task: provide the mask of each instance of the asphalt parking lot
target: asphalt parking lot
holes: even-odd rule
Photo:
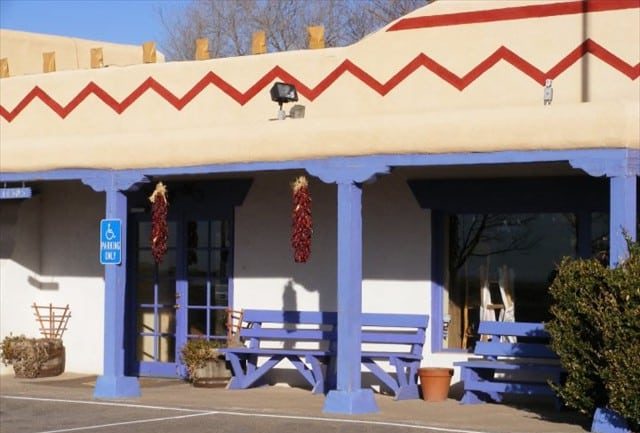
[[[0,376],[0,433],[102,432],[106,433],[129,432],[152,433],[178,431],[193,433],[216,432],[263,432],[267,433],[360,432],[380,433],[413,432],[444,433],[583,433],[589,429],[589,421],[576,413],[555,411],[551,405],[529,408],[515,407],[507,405],[483,405],[461,406],[453,399],[440,403],[429,403],[419,400],[395,402],[388,396],[377,395],[376,400],[381,411],[375,415],[339,416],[322,413],[323,396],[313,396],[308,390],[283,387],[269,387],[240,391],[196,388],[178,381],[142,379],[142,397],[138,399],[105,401],[92,399],[94,377],[66,374],[54,379],[19,380],[9,376]]]

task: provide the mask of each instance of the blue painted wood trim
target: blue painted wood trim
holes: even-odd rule
[[[504,322],[480,321],[478,328],[478,334],[486,335],[514,336],[544,338],[550,338],[549,333],[545,330],[544,323],[534,322]]]
[[[432,317],[431,336],[431,352],[437,352],[443,350],[443,296],[445,276],[446,271],[445,266],[445,217],[443,213],[433,209],[431,212],[431,313]]]
[[[344,184],[351,183],[363,183],[373,180],[377,175],[389,173],[390,167],[383,162],[373,159],[351,158],[345,158],[344,157],[303,162],[303,166],[310,174],[319,178],[326,183],[340,183]]]
[[[362,217],[361,210],[362,190],[360,186],[350,182],[338,183],[338,259],[337,267],[338,287],[338,300],[337,389],[344,391],[352,391],[361,389],[361,374],[360,370],[361,352],[362,294]]]
[[[122,262],[118,265],[105,265],[104,340],[104,354],[103,375],[97,378],[94,394],[95,398],[121,398],[136,397],[141,396],[138,378],[125,376],[125,350],[124,343],[126,272],[127,266],[127,235],[122,238]],[[127,233],[127,197],[114,186],[121,185],[117,182],[112,182],[111,187],[104,185],[106,189],[106,218],[116,218],[121,220],[122,226],[122,233]]]
[[[338,287],[337,302],[338,306],[337,377],[337,389],[330,391],[326,398],[323,410],[330,413],[369,413],[378,411],[371,389],[361,389],[361,335],[362,313],[362,191],[361,186],[349,180],[338,182],[338,230],[337,273]],[[336,180],[345,175],[336,171],[332,174]]]
[[[624,233],[631,237],[632,241],[636,239],[637,216],[637,186],[638,178],[635,176],[616,176],[611,178],[610,183],[611,192],[610,195],[611,204],[610,213],[610,266],[615,267],[619,263],[628,257],[628,250]]]
[[[572,167],[581,169],[591,176],[606,176],[610,177],[617,176],[640,176],[640,150],[632,149],[622,149],[615,152],[602,153],[598,155],[594,154],[584,153],[578,156],[568,159]]]
[[[333,312],[303,311],[291,311],[252,309],[248,309],[244,311],[244,321],[250,322],[273,323],[289,323],[312,324],[326,324],[333,325],[337,323],[337,313]]]
[[[593,176],[640,175],[640,151],[633,149],[581,149],[551,151],[547,150],[529,151],[511,151],[476,153],[419,154],[401,155],[373,155],[357,157],[346,157],[311,160],[304,160],[204,165],[184,167],[150,168],[116,171],[111,170],[65,169],[16,173],[6,172],[0,173],[0,182],[51,180],[68,180],[81,179],[115,173],[137,176],[143,175],[148,176],[195,175],[200,174],[246,172],[297,169],[309,169],[311,174],[318,169],[329,169],[337,167],[358,167],[363,171],[356,177],[361,178],[369,171],[378,172],[386,172],[388,167],[417,166],[435,166],[545,162],[568,162],[575,168],[581,169]]]
[[[404,314],[382,313],[362,313],[362,326],[378,326],[401,327],[426,328],[429,320],[429,315],[425,314]]]
[[[185,366],[180,356],[180,351],[187,341],[188,329],[188,286],[187,245],[186,224],[179,223],[176,235],[176,284],[175,291],[179,298],[175,300],[178,308],[175,312],[176,316],[175,333],[175,361],[174,363],[177,367],[178,376],[186,378],[188,374]],[[176,374],[175,367],[172,375]]]

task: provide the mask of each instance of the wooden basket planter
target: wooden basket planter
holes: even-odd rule
[[[8,336],[3,340],[1,348],[1,357],[4,364],[13,366],[15,377],[20,378],[29,378],[50,377],[59,375],[63,373],[65,368],[65,348],[61,339],[38,338],[27,338],[23,336]]]
[[[231,372],[227,367],[224,355],[220,354],[218,359],[206,361],[206,366],[195,369],[192,379],[193,387],[205,387],[209,388],[222,387],[226,386],[231,376]]]

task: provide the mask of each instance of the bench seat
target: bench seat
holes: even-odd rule
[[[423,355],[412,354],[408,353],[390,352],[386,352],[362,351],[362,357],[379,358],[384,358],[388,359],[392,357],[398,357],[404,359],[421,360]]]

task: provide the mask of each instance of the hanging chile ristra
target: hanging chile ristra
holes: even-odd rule
[[[294,250],[294,259],[296,263],[303,263],[307,262],[310,256],[311,248],[311,241],[313,229],[313,224],[311,210],[311,197],[309,191],[307,179],[303,176],[299,176],[293,184],[293,201],[292,224],[292,246]]]
[[[167,220],[168,209],[167,190],[163,183],[159,181],[149,199],[152,204],[152,216],[151,239],[151,244],[152,254],[157,265],[161,263],[167,250],[168,229]]]

